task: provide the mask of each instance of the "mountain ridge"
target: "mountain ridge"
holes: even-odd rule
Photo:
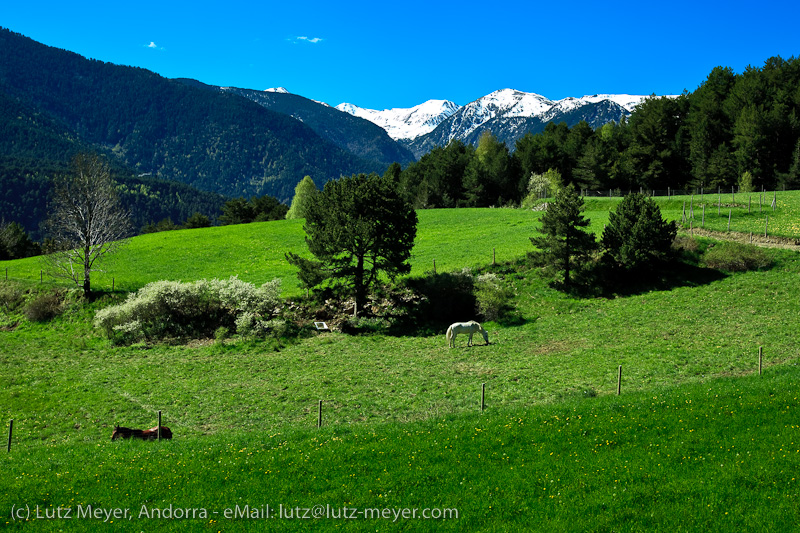
[[[37,124],[19,124],[0,144],[0,161],[29,153],[39,160],[51,160],[62,167],[76,151],[90,149],[107,154],[135,174],[149,173],[158,178],[186,183],[207,191],[233,196],[272,195],[287,203],[291,199],[295,185],[306,175],[311,175],[319,185],[343,175],[364,172],[383,172],[388,163],[363,158],[338,146],[292,116],[277,112],[237,95],[209,89],[214,87],[201,83],[168,79],[148,70],[89,59],[72,52],[44,45],[22,35],[0,27],[0,104],[0,122],[6,129],[22,115],[14,110],[25,109],[25,116],[37,118]],[[40,139],[58,139],[57,146],[43,148]]]
[[[516,141],[527,133],[542,132],[549,121],[565,122],[571,127],[583,120],[595,127],[630,116],[635,107],[648,97],[643,95],[613,94],[603,94],[587,95],[580,98],[570,97],[558,100],[551,100],[541,95],[507,88],[495,91],[463,106],[450,107],[439,115],[428,117],[428,124],[435,125],[426,129],[407,120],[424,104],[410,108],[378,111],[360,108],[352,104],[341,104],[336,108],[373,121],[406,146],[419,158],[436,146],[444,146],[454,139],[476,145],[481,133],[488,130],[513,150]],[[445,101],[428,101],[433,102],[453,102]]]

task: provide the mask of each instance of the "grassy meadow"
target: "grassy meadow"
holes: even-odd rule
[[[292,268],[283,259],[284,251],[304,251],[302,222],[284,221],[152,234],[136,238],[107,264],[98,284],[118,289],[89,305],[74,304],[49,323],[33,323],[0,310],[0,418],[14,421],[12,451],[1,455],[4,486],[0,491],[0,527],[83,530],[119,526],[120,519],[47,519],[60,507],[129,509],[131,529],[236,531],[260,526],[266,505],[271,506],[270,529],[545,531],[674,531],[790,530],[800,522],[797,470],[800,448],[796,330],[800,307],[800,258],[794,250],[769,250],[776,264],[767,271],[728,274],[690,266],[676,273],[672,286],[613,298],[576,299],[557,292],[516,263],[530,248],[539,214],[515,209],[421,210],[411,274],[463,268],[489,266],[494,248],[499,265],[492,268],[515,293],[516,321],[486,324],[492,343],[468,348],[462,336],[450,350],[442,334],[424,336],[316,334],[280,346],[257,340],[198,341],[183,345],[114,346],[90,325],[95,310],[154,280],[232,276],[258,283],[281,277],[286,296],[299,294]],[[277,517],[277,508],[312,508],[319,504],[362,509],[458,509],[458,517],[438,520],[357,518],[290,519]],[[800,192],[779,193],[768,224],[783,237],[800,237]],[[109,442],[112,426],[152,427],[159,409],[176,438],[164,443]],[[5,262],[12,284],[39,286],[39,263],[31,259]],[[592,230],[599,233],[618,199],[599,198],[586,200]],[[759,221],[737,194],[732,230],[744,232]],[[194,508],[195,518],[154,518],[140,515],[143,508]],[[684,197],[658,200],[666,217],[681,219]],[[725,232],[729,217],[706,208],[705,227]],[[262,509],[258,518],[225,518],[225,508]],[[11,515],[22,504],[41,516]],[[616,396],[618,366],[623,368],[622,396]],[[758,376],[758,347],[763,347],[764,376]],[[316,429],[319,400],[323,401],[323,428]],[[486,410],[480,413],[481,385],[486,389]],[[700,224],[696,196],[693,206],[696,226]]]

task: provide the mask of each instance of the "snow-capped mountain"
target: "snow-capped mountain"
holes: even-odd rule
[[[344,103],[337,105],[336,109],[370,121],[383,128],[394,139],[412,139],[433,131],[440,123],[459,109],[458,105],[450,101],[444,100],[429,100],[424,103],[408,109],[400,108],[382,110],[382,111],[361,108],[352,104]]]
[[[511,89],[501,89],[461,107],[448,100],[430,100],[412,108],[398,108],[379,111],[363,108],[347,103],[338,104],[337,109],[368,120],[384,128],[392,138],[411,141],[416,138],[431,132],[448,117],[458,114],[459,118],[455,120],[454,136],[467,136],[477,128],[489,121],[500,116],[509,118],[514,117],[540,118],[547,121],[557,116],[572,112],[584,106],[609,101],[619,106],[629,114],[646,97],[638,95],[620,95],[600,94],[576,98],[570,97],[555,101],[535,93],[528,93]]]
[[[385,129],[391,136],[406,145],[419,157],[437,145],[444,146],[455,138],[474,145],[483,131],[488,129],[500,140],[506,142],[512,150],[515,142],[527,132],[536,133],[541,132],[549,121],[566,122],[570,127],[585,119],[593,128],[629,116],[635,107],[647,97],[638,95],[620,95],[600,94],[574,98],[570,97],[555,101],[538,94],[508,89],[501,89],[460,107],[448,101],[430,101],[410,109],[395,109],[380,111],[359,108],[351,104],[339,104],[338,109],[371,121]]]

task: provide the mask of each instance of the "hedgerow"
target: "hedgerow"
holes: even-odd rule
[[[193,282],[159,281],[148,284],[135,293],[130,294],[124,303],[102,309],[95,314],[95,326],[103,330],[109,338],[118,343],[126,344],[144,340],[161,340],[171,338],[196,338],[213,337],[216,331],[223,327],[243,335],[264,335],[281,326],[280,321],[275,319],[280,310],[280,280],[274,280],[257,287],[234,276],[226,280],[204,279]]]

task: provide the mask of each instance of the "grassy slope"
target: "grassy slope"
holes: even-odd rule
[[[289,489],[306,460],[297,463],[294,449],[262,442],[265,434],[287,434],[313,450],[317,434],[297,428],[314,426],[317,400],[325,400],[326,442],[344,446],[341,455],[317,457],[314,473],[352,469],[366,475],[384,463],[391,472],[382,487],[395,492],[394,506],[413,506],[436,500],[450,507],[467,497],[451,471],[453,456],[427,453],[421,476],[403,472],[403,463],[375,461],[377,443],[404,439],[385,451],[402,455],[415,449],[433,451],[442,438],[467,438],[481,385],[486,382],[490,412],[485,421],[499,433],[511,417],[541,419],[590,393],[606,396],[615,390],[617,365],[624,364],[625,392],[636,394],[632,410],[654,391],[702,400],[704,387],[717,387],[714,377],[753,373],[758,345],[764,345],[766,366],[795,364],[794,324],[800,307],[796,299],[800,263],[792,252],[774,251],[779,263],[773,270],[718,278],[696,278],[684,287],[613,300],[574,300],[550,291],[542,281],[505,273],[517,292],[517,305],[526,322],[516,326],[490,325],[492,345],[448,350],[441,336],[420,338],[319,336],[271,353],[262,344],[242,341],[224,346],[113,348],[88,327],[92,309],[73,308],[66,316],[46,325],[22,323],[14,332],[0,333],[0,410],[4,419],[15,418],[15,451],[5,465],[17,486],[0,503],[9,508],[16,492],[37,503],[83,501],[128,506],[143,501],[201,505],[209,499],[216,468],[189,483],[174,461],[194,461],[188,470],[201,471],[211,457],[228,464],[245,494],[261,494],[265,499],[316,492],[333,504],[378,505],[373,493],[367,495],[329,473],[327,483]],[[236,274],[254,282],[293,275],[278,256],[286,249],[302,249],[302,228],[295,221],[150,235],[134,240],[125,253],[140,262],[123,268],[125,256],[119,255],[108,271],[130,289],[163,277],[183,280]],[[516,210],[422,211],[414,268],[420,273],[431,268],[434,257],[439,271],[487,263],[495,246],[500,260],[527,252],[536,216]],[[609,497],[599,485],[576,485],[580,471],[565,472],[571,492],[563,507],[551,507],[527,484],[530,474],[479,477],[497,464],[458,467],[454,471],[481,481],[469,511],[474,526],[502,530],[497,519],[508,520],[517,501],[528,506],[515,517],[539,516],[547,523],[558,518],[554,510],[600,513],[600,501],[582,503],[582,489]],[[113,422],[142,427],[152,425],[157,408],[181,439],[154,449],[106,443]],[[640,518],[638,530],[670,516],[676,500],[699,493],[678,481],[688,468],[677,468],[675,477],[667,469],[654,479],[627,478],[633,493],[675,483],[671,497],[644,507],[660,518]],[[81,463],[89,460],[100,473],[126,458],[145,469],[163,468],[165,472],[151,490],[125,500],[114,486],[131,492],[137,481],[82,472]],[[714,471],[700,469],[766,497],[758,489],[768,485],[794,503],[798,487],[779,470],[767,472],[748,462],[731,479]],[[691,450],[707,457],[728,420],[716,399],[710,403]],[[523,444],[552,438],[546,428],[509,439],[519,439],[515,460],[533,462],[537,475],[551,467]],[[244,481],[271,461],[292,466],[268,482],[284,489],[262,492]],[[619,460],[641,445],[679,439],[678,429],[668,425],[640,441],[631,427],[626,446],[619,449]],[[599,199],[587,201],[594,229],[599,231],[614,201]],[[786,431],[774,430],[760,446],[797,441],[797,427],[788,425]],[[510,487],[493,513],[486,509],[492,483]],[[228,442],[242,448],[261,448],[261,456],[241,463]],[[744,500],[725,491],[721,482],[713,503],[745,505]],[[625,507],[607,503],[609,524],[625,524]],[[784,406],[763,407],[772,424],[785,423]],[[28,267],[29,277],[39,277],[31,260],[5,263],[14,270]],[[751,430],[743,420],[742,427],[723,437],[728,446]],[[725,529],[722,513],[706,516],[712,529]],[[433,440],[407,440],[406,432],[422,433],[433,430]],[[678,217],[682,201],[673,199],[664,212]],[[776,211],[776,220],[792,220],[794,209]],[[51,496],[53,476],[69,481]],[[183,501],[172,500],[172,483],[181,485]],[[66,496],[90,488],[89,501]],[[592,449],[580,448],[579,464],[592,457]],[[638,467],[652,473],[652,453]],[[747,392],[761,398],[747,409],[772,397],[763,392]],[[527,412],[528,405],[565,400]],[[599,406],[614,405],[609,397],[597,399]],[[502,448],[483,442],[494,455]],[[594,521],[579,530],[604,527]],[[421,487],[416,499],[408,486]],[[466,456],[482,452],[464,448]],[[785,374],[787,385],[797,375]]]
[[[138,237],[116,255],[109,258],[95,278],[95,287],[104,290],[111,289],[113,277],[115,288],[134,290],[149,282],[161,279],[189,280],[237,275],[243,280],[262,283],[278,277],[284,281],[284,295],[299,293],[294,269],[285,261],[284,253],[290,251],[307,255],[301,221],[291,220],[150,234]],[[540,213],[511,209],[420,210],[417,236],[412,259],[412,275],[432,270],[435,259],[438,272],[485,265],[491,262],[494,248],[497,261],[506,261],[523,255],[531,249],[529,237],[534,235]],[[737,194],[735,208],[731,196],[722,195],[721,215],[716,214],[717,196],[656,198],[666,218],[681,220],[684,201],[688,213],[694,208],[694,226],[721,231],[727,230],[728,217],[727,209],[733,209],[731,231],[763,233],[767,215],[770,235],[800,238],[800,191],[778,192],[777,210],[773,212],[767,205],[773,198],[767,199],[762,213],[755,203],[748,214],[748,196]],[[608,213],[620,202],[618,198],[587,198],[586,217],[590,219],[592,231],[599,235],[608,220]],[[7,267],[11,279],[39,280],[41,265],[38,257],[22,260],[0,262],[0,267]],[[708,205],[704,223],[701,208],[702,204]]]

